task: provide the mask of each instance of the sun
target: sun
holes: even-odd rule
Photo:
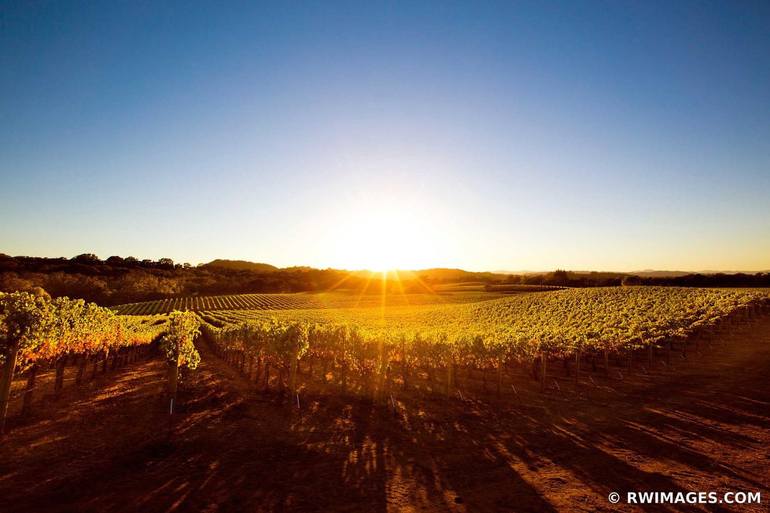
[[[351,228],[355,237],[349,241],[352,261],[357,263],[362,268],[377,272],[384,272],[399,268],[403,268],[409,264],[409,245],[408,240],[413,238],[404,219],[396,212],[372,212],[365,216]]]
[[[309,253],[313,253],[322,266],[340,269],[382,272],[400,270],[417,270],[455,265],[455,261],[447,261],[449,255],[457,254],[462,237],[458,237],[463,226],[456,218],[454,211],[435,198],[419,194],[414,185],[402,186],[379,182],[371,183],[357,194],[339,199],[306,220],[308,237],[304,246]]]
[[[377,272],[385,272],[398,269],[414,269],[426,266],[435,256],[430,254],[430,244],[419,218],[408,211],[399,210],[395,208],[373,208],[357,213],[355,218],[347,220],[344,232],[340,238],[337,250],[340,254],[340,259],[345,263],[345,267],[353,269],[365,269]]]

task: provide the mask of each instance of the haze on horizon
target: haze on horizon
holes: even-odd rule
[[[11,255],[70,256],[86,252],[196,263],[225,258],[291,265],[355,269],[452,267],[473,270],[762,270],[770,267],[770,4],[677,2],[493,3],[399,2],[376,5],[340,2],[306,5],[275,3],[136,2],[95,4],[84,2],[4,2],[0,10],[0,251]]]

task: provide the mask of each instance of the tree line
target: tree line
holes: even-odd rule
[[[270,265],[248,262],[219,260],[195,266],[188,263],[179,264],[168,258],[152,260],[113,256],[101,261],[95,254],[83,254],[70,258],[16,257],[0,254],[0,291],[7,292],[43,289],[53,297],[65,296],[82,299],[107,306],[176,297],[255,293],[311,292],[337,289],[376,294],[383,292],[383,284],[378,273],[305,267],[278,268]],[[392,292],[432,292],[431,285],[461,280],[487,282],[504,280],[505,275],[489,273],[473,273],[460,270],[435,269],[403,274],[401,283],[386,279],[385,288]]]
[[[704,287],[770,287],[770,272],[751,274],[696,274],[651,276],[604,272],[578,272],[561,270],[545,273],[492,273],[469,272],[458,269],[430,269],[398,273],[400,281],[389,278],[383,284],[378,273],[304,267],[279,268],[266,264],[248,262],[219,260],[195,266],[185,263],[177,263],[168,257],[154,260],[115,256],[103,260],[93,254],[88,253],[69,258],[50,258],[0,255],[0,292],[44,290],[53,297],[69,296],[108,306],[128,303],[187,296],[257,293],[306,292],[345,289],[363,293],[380,294],[384,288],[389,292],[433,292],[435,286],[447,283],[476,283],[489,286],[490,290],[507,285],[540,285],[574,287],[637,285],[695,286]]]
[[[101,260],[94,255],[86,254],[70,258],[13,257],[0,254],[0,291],[9,292],[42,289],[53,297],[69,296],[107,306],[173,297],[270,292],[291,292],[327,290],[346,278],[346,286],[361,286],[364,278],[349,277],[347,272],[332,269],[292,268],[270,270],[241,268],[207,264],[196,266],[175,263],[171,258],[163,258],[156,261],[116,257]]]

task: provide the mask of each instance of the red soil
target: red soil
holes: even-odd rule
[[[79,388],[69,385],[60,401],[40,401],[31,419],[11,422],[11,431],[0,444],[0,512],[360,511],[563,512],[625,511],[768,511],[770,488],[770,318],[737,330],[719,343],[686,360],[677,357],[675,368],[608,379],[594,375],[595,385],[585,380],[578,393],[569,379],[562,379],[561,391],[540,395],[535,384],[522,377],[516,384],[519,397],[510,392],[500,399],[473,391],[463,400],[414,393],[398,398],[397,412],[332,393],[302,396],[302,407],[263,394],[204,347],[202,366],[182,383],[178,412],[170,422],[162,396],[164,369],[160,360],[137,362]],[[608,503],[609,492],[644,491],[760,491],[763,504],[736,506],[657,505],[644,507]]]

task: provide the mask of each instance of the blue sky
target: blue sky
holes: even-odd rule
[[[83,252],[200,262],[216,258],[238,258],[287,265],[352,268],[453,266],[471,269],[769,269],[770,260],[770,5],[766,2],[394,2],[375,4],[359,2],[0,2],[0,252],[67,257]]]

